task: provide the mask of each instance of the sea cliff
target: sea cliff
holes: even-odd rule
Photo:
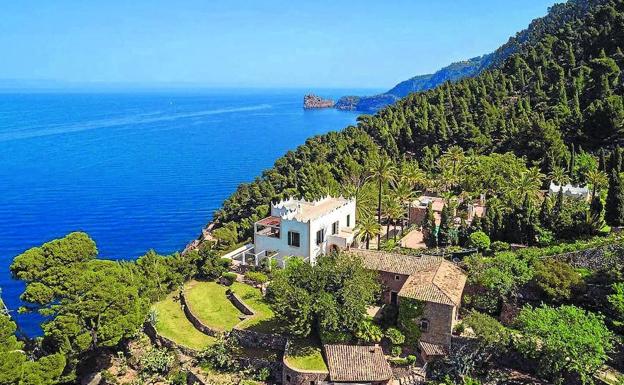
[[[304,109],[330,108],[334,107],[334,101],[330,99],[324,99],[316,95],[312,94],[308,94],[304,96],[304,103],[303,105]]]

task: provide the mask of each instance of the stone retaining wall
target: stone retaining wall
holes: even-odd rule
[[[160,347],[164,347],[182,352],[182,353],[191,357],[196,357],[200,353],[193,349],[180,345],[169,339],[159,334],[155,328],[151,323],[147,322],[144,325],[144,331],[156,346]]]
[[[240,298],[231,290],[228,290],[226,293],[227,297],[232,303],[236,308],[244,314],[249,316],[253,316],[255,314],[251,307],[250,307]]]
[[[184,292],[180,292],[180,302],[184,313],[186,317],[196,329],[205,334],[211,336],[215,337],[221,332],[211,328],[201,322],[198,317],[195,316],[192,311],[188,305],[185,297]]]
[[[286,357],[290,342],[287,339],[284,346],[285,352],[282,361],[282,384],[287,385],[303,385],[316,384],[322,381],[329,381],[329,372],[325,371],[306,371],[293,368],[288,365],[286,361]]]
[[[305,385],[314,384],[318,383],[322,381],[329,381],[329,372],[306,372],[294,369],[290,367],[284,362],[283,364],[282,377],[282,384],[287,385]]]
[[[568,263],[576,268],[586,268],[592,270],[608,269],[616,266],[624,262],[624,259],[617,253],[610,255],[612,251],[623,248],[620,244],[610,244],[589,249],[561,254],[552,256],[554,259]]]
[[[235,328],[231,331],[231,335],[235,337],[240,345],[247,348],[269,349],[273,350],[284,351],[286,347],[287,339],[285,336],[277,334],[271,334],[261,333],[249,330]]]
[[[237,359],[237,360],[242,367],[247,368],[251,367],[258,370],[265,368],[269,368],[270,377],[268,377],[276,382],[280,382],[282,378],[283,368],[283,364],[279,361],[271,361],[266,359],[247,357],[241,357]]]

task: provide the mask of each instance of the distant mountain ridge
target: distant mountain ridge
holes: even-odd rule
[[[385,93],[371,96],[343,96],[336,102],[335,107],[342,110],[355,110],[365,112],[375,112],[380,109],[395,102],[411,93],[432,89],[448,81],[453,82],[469,77],[475,76],[487,69],[499,66],[510,56],[520,51],[523,46],[539,40],[544,36],[555,32],[558,27],[575,18],[583,17],[593,6],[605,3],[608,0],[571,0],[566,3],[553,5],[546,16],[533,20],[526,29],[519,32],[494,52],[467,60],[453,63],[432,74],[418,75],[407,80],[401,82]]]

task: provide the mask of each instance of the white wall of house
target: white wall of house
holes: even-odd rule
[[[355,201],[351,201],[340,207],[304,222],[294,219],[293,213],[285,207],[272,207],[271,211],[271,215],[281,217],[280,230],[280,237],[276,238],[258,234],[254,234],[254,240],[255,252],[265,251],[275,251],[278,253],[276,257],[281,265],[285,257],[292,256],[298,256],[302,257],[310,263],[315,264],[318,256],[330,251],[331,244],[329,240],[332,233],[332,225],[335,221],[339,223],[339,231],[346,229],[353,231],[355,227],[355,210],[356,206]],[[288,245],[288,231],[298,232],[300,236],[300,247],[296,247]],[[316,244],[317,231],[325,229],[324,241],[320,244]],[[349,216],[349,224],[347,227],[347,216]]]
[[[328,240],[332,232],[332,224],[337,221],[339,224],[339,231],[346,228],[353,230],[355,226],[355,202],[351,202],[310,222],[310,229],[311,239],[309,256],[311,256],[311,263],[315,263],[318,256],[329,252],[331,244]],[[325,230],[324,242],[320,244],[316,245],[316,234],[321,228]],[[350,215],[350,223],[347,227],[347,215]]]

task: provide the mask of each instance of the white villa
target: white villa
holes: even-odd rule
[[[589,190],[587,187],[574,186],[570,184],[567,184],[563,186],[560,186],[551,181],[549,188],[549,194],[553,196],[559,193],[560,189],[563,189],[563,195],[567,197],[571,197],[586,200],[588,200],[590,195]]]
[[[264,258],[275,258],[282,267],[286,257],[293,256],[302,257],[311,264],[315,264],[318,256],[334,250],[342,250],[350,248],[354,241],[354,235],[356,204],[355,199],[327,197],[314,201],[299,200],[291,198],[271,205],[270,215],[254,224],[254,242],[244,246],[224,256],[238,261],[244,265],[249,264],[257,264]]]

